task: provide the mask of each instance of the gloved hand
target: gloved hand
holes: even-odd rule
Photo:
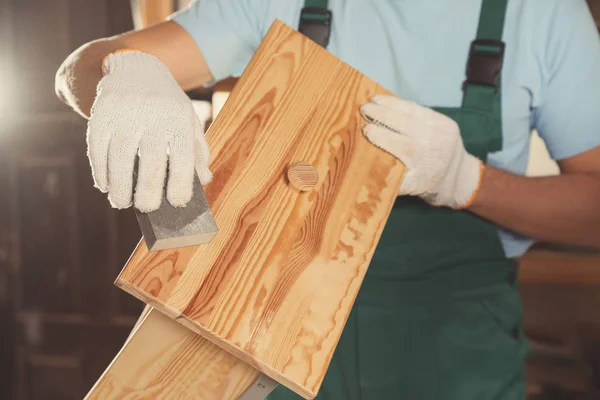
[[[484,164],[465,150],[458,125],[454,120],[429,108],[396,97],[385,95],[377,95],[361,107],[361,113],[368,122],[362,131],[370,142],[393,155],[406,165],[407,171],[397,195],[408,195],[419,196],[431,205],[461,209],[469,207],[477,193],[483,172]]]
[[[166,66],[155,56],[135,50],[124,50],[108,55],[103,62],[103,77],[99,83],[95,100],[93,104],[87,130],[88,155],[96,188],[107,193],[110,203],[116,208],[127,208],[133,203],[141,212],[151,212],[159,207],[163,193],[168,164],[167,200],[174,206],[184,206],[191,199],[194,173],[198,175],[200,182],[204,185],[210,182],[212,175],[209,169],[209,150],[202,127],[193,108],[192,102],[180,87]],[[140,153],[136,188],[133,196],[133,173],[137,154]]]

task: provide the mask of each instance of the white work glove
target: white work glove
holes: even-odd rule
[[[431,205],[462,209],[470,206],[479,188],[484,165],[479,159],[471,155],[465,150],[458,125],[454,120],[429,108],[396,97],[385,95],[377,95],[361,107],[361,113],[368,122],[362,131],[370,142],[393,155],[406,165],[407,171],[397,195],[411,195],[420,197]]]
[[[128,208],[132,203],[142,212],[154,211],[159,207],[163,196],[168,164],[168,181],[166,187],[166,196],[169,203],[176,207],[187,205],[192,195],[194,172],[198,175],[201,184],[206,185],[213,178],[209,168],[209,149],[204,136],[204,132],[195,112],[191,101],[178,84],[166,66],[155,56],[135,50],[123,50],[107,56],[102,64],[104,76],[99,83],[95,100],[93,104],[87,130],[88,156],[90,160],[95,186],[103,192],[107,192],[110,203],[116,208]],[[136,157],[139,152],[139,162],[136,188],[133,194],[133,176]]]

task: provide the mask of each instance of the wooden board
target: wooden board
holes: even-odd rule
[[[261,375],[259,371],[231,355],[224,350],[155,310],[148,309],[117,356],[85,398],[89,400],[140,400],[144,399],[161,400],[236,400]]]
[[[363,121],[358,108],[375,94],[388,92],[288,26],[276,20],[207,133],[214,179],[205,189],[219,229],[217,236],[207,245],[149,253],[143,242],[136,250],[118,278],[116,284],[306,398],[314,398],[318,391],[392,206],[405,169],[395,158],[370,144],[362,134]],[[312,191],[299,192],[286,181],[286,167],[298,161],[308,162],[317,169],[319,180]]]

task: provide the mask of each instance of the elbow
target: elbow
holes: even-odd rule
[[[592,224],[593,224],[594,228],[592,234],[592,241],[591,245],[597,250],[600,250],[600,207],[593,213],[595,213]]]
[[[592,211],[585,222],[583,226],[590,227],[587,229],[585,229],[588,241],[590,246],[597,250],[600,250],[600,206],[593,205]],[[592,202],[595,204],[600,204],[600,178],[597,182],[597,188],[596,192],[598,193],[596,201]]]
[[[595,173],[593,182],[593,193],[595,193],[595,198],[592,202],[592,211],[588,222],[588,226],[592,227],[591,237],[592,245],[595,249],[600,250],[600,205],[600,185],[600,174]]]

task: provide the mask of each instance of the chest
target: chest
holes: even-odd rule
[[[462,85],[465,78],[466,65],[471,41],[476,37],[481,9],[482,0],[329,0],[333,16],[333,26],[328,50],[375,81],[402,97],[428,106],[447,107],[459,107],[463,97]],[[513,118],[528,119],[535,95],[538,90],[535,61],[531,48],[530,31],[522,17],[523,0],[511,0],[507,8],[503,39],[507,45],[502,78],[503,105]],[[303,0],[296,0],[298,10],[294,13],[288,12],[290,25],[296,26]]]
[[[329,7],[333,14],[333,23],[328,50],[347,63],[389,90],[404,98],[429,107],[446,108],[457,108],[461,106],[464,93],[462,89],[466,74],[466,66],[471,42],[477,37],[482,0],[329,0]],[[501,84],[502,150],[491,154],[488,160],[494,166],[520,173],[525,170],[533,109],[540,104],[545,83],[540,66],[541,53],[546,45],[542,36],[536,33],[537,28],[551,17],[535,0],[509,0],[506,12],[502,39],[506,45]],[[278,5],[278,17],[291,26],[297,27],[304,0],[295,0],[296,7]]]

